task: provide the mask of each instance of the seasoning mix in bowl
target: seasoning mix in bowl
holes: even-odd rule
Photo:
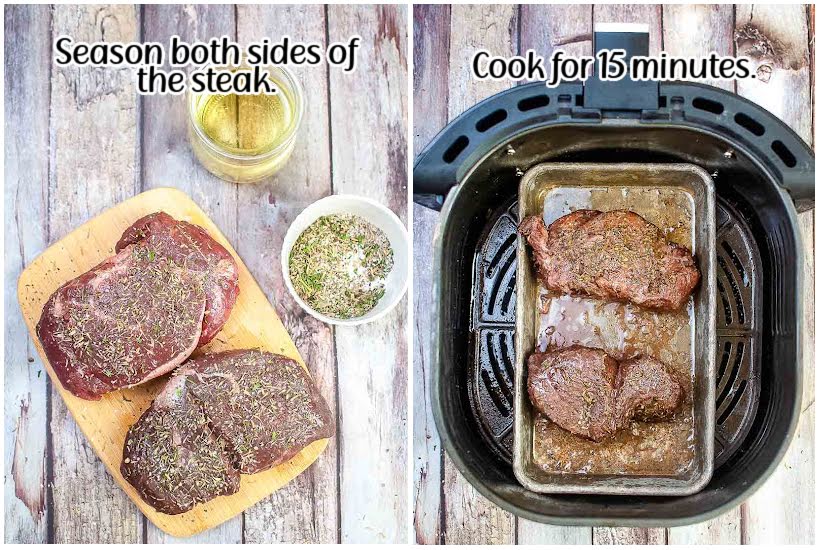
[[[384,232],[363,218],[350,214],[333,214],[318,218],[299,236],[290,252],[289,263],[290,278],[297,293],[308,305],[321,314],[340,319],[348,319],[363,316],[373,309],[385,293],[385,280],[393,265],[393,252],[388,239]]]
[[[405,293],[408,281],[409,253],[409,239],[404,225],[391,210],[371,199],[352,195],[331,195],[311,204],[297,216],[286,233],[282,248],[281,261],[285,283],[297,303],[311,315],[326,323],[340,325],[357,325],[375,320],[392,310]]]

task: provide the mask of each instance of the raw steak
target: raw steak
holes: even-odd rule
[[[151,407],[129,431],[124,450],[121,470],[124,476],[152,506],[165,513],[179,513],[191,509],[196,503],[237,491],[238,473],[252,474],[265,470],[290,459],[311,442],[332,436],[335,429],[327,405],[302,367],[292,359],[258,350],[237,350],[205,355],[186,362],[175,374]]]
[[[193,391],[203,403],[217,433],[227,441],[233,453],[235,464],[242,473],[250,474],[264,470],[288,460],[306,446],[314,441],[332,436],[334,428],[330,412],[326,403],[303,368],[294,360],[275,354],[253,350],[239,350],[206,355],[186,362],[177,374],[188,376]]]
[[[200,337],[206,299],[199,277],[156,251],[161,245],[155,236],[122,250],[90,271],[63,285],[47,301],[37,326],[37,333],[49,362],[65,388],[73,394],[84,399],[99,399],[101,395],[116,389],[138,384],[171,371],[185,360],[195,348]]]
[[[683,402],[683,391],[680,384],[662,362],[648,356],[638,356],[619,363],[601,349],[571,346],[566,348],[531,355],[528,360],[528,390],[532,404],[560,427],[577,435],[597,441],[608,438],[629,425],[632,420],[657,421],[669,417]]]
[[[167,256],[203,278],[203,285],[206,295],[206,308],[199,345],[203,345],[212,340],[226,322],[235,303],[239,292],[238,279],[238,267],[230,253],[218,243],[201,227],[175,219],[163,212],[158,212],[139,219],[125,231],[116,246],[117,251],[151,236],[155,238],[157,254]]]
[[[547,228],[540,216],[527,216],[518,229],[526,238],[533,250],[538,277],[547,289],[575,295],[584,294],[609,300],[626,301],[643,307],[661,310],[679,310],[700,280],[700,274],[690,249],[667,241],[659,229],[634,212],[622,211],[601,212],[596,210],[579,210],[558,219]]]
[[[201,403],[190,391],[187,376],[174,376],[149,408],[129,430],[126,438],[120,470],[125,479],[135,487],[142,498],[158,511],[167,514],[179,514],[192,509],[196,504],[210,500],[218,496],[237,493],[240,483],[240,475],[226,449],[224,441],[215,434]]]

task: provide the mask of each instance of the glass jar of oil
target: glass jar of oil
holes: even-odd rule
[[[277,91],[275,94],[198,94],[189,92],[188,97],[190,139],[194,152],[202,164],[212,173],[224,180],[241,183],[256,182],[277,172],[286,162],[292,152],[304,109],[304,95],[301,87],[291,72],[286,67],[265,67]]]

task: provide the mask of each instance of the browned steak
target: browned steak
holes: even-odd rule
[[[206,295],[206,308],[199,345],[203,345],[212,340],[226,322],[235,303],[239,292],[237,264],[227,250],[213,239],[203,228],[189,223],[177,220],[162,211],[141,218],[125,231],[116,246],[117,251],[151,236],[154,238],[157,253],[167,256],[203,278],[203,285]]]
[[[535,407],[564,429],[589,439],[600,440],[614,434],[616,430],[615,382],[618,370],[617,362],[602,350],[574,346],[545,353],[533,353],[528,360],[528,388],[531,401]]]
[[[528,390],[532,404],[558,426],[577,435],[597,441],[608,438],[627,426],[634,419],[645,421],[661,420],[671,415],[683,401],[682,386],[661,362],[647,356],[639,356],[619,363],[602,350],[580,346],[571,346],[543,353],[533,353],[528,360]]]
[[[160,512],[167,514],[179,514],[192,509],[196,504],[210,500],[218,496],[233,494],[239,490],[240,476],[222,438],[216,435],[199,399],[192,394],[187,376],[174,376],[149,408],[127,433],[120,470],[125,479],[136,488],[143,500]]]
[[[65,388],[73,394],[84,399],[99,399],[101,395],[116,389],[138,384],[171,371],[185,360],[195,348],[200,337],[206,299],[199,278],[167,257],[158,253],[158,239],[153,237],[125,248],[90,271],[63,285],[47,301],[37,326],[37,333],[50,364]]]
[[[236,465],[242,473],[250,474],[264,470],[288,460],[310,443],[333,435],[334,427],[331,415],[326,403],[303,368],[294,360],[275,354],[253,350],[239,350],[206,355],[187,362],[177,373],[188,377],[193,391],[203,403],[217,433],[226,440],[232,450]]]
[[[528,216],[520,225],[519,230],[526,238],[532,249],[539,279],[546,288],[569,294],[585,294],[609,300],[626,301],[643,307],[661,310],[679,310],[700,280],[700,274],[691,251],[684,247],[667,241],[659,229],[634,212],[620,210],[608,212],[593,210],[579,210],[558,219],[547,228],[540,216]]]
[[[152,506],[165,513],[178,513],[188,510],[196,504],[237,490],[239,473],[256,473],[287,461],[310,443],[334,435],[334,424],[327,405],[303,368],[292,359],[258,350],[238,350],[205,355],[187,362],[178,370],[151,407],[129,431],[124,450],[121,470],[124,476]],[[175,431],[168,427],[180,424]]]
[[[671,415],[683,402],[683,391],[680,383],[661,362],[650,356],[643,355],[620,362],[617,382],[618,392],[616,411],[620,424],[625,425],[632,419],[647,421],[663,420]]]

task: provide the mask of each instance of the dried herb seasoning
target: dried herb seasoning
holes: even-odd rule
[[[309,305],[318,312],[333,318],[346,319],[363,316],[376,306],[385,291],[385,280],[393,265],[393,252],[388,239],[383,231],[359,216],[347,214],[335,214],[320,217],[303,232],[296,241],[290,253],[289,264],[290,277],[298,295]]]

